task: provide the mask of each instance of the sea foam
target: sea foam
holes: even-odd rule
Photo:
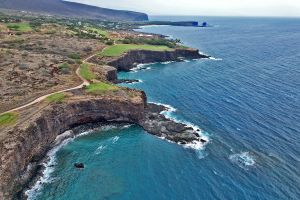
[[[36,199],[37,196],[45,183],[49,183],[53,180],[51,176],[51,175],[55,168],[56,162],[56,154],[62,147],[66,145],[70,142],[74,140],[74,137],[63,140],[59,145],[58,145],[53,148],[47,153],[47,157],[48,157],[47,161],[42,164],[45,168],[42,173],[42,175],[36,183],[28,190],[24,193],[29,197],[27,198],[30,200]]]
[[[221,61],[224,60],[222,58],[218,58],[211,57],[208,59],[212,60]]]
[[[120,127],[113,125],[107,125],[103,126],[99,127],[101,128],[92,129],[83,132],[75,136],[69,132],[73,132],[71,131],[67,131],[57,136],[55,140],[54,144],[56,144],[46,155],[47,159],[42,165],[44,166],[44,170],[43,170],[42,174],[33,186],[25,192],[25,196],[26,194],[29,200],[33,200],[37,198],[44,184],[49,183],[54,180],[51,176],[51,175],[55,169],[56,163],[56,153],[63,147],[74,140],[76,138],[84,136],[89,134],[97,130],[105,131],[117,128],[126,129],[124,128],[128,128],[132,125],[125,125],[121,127]],[[96,148],[95,154],[100,154],[107,146],[100,145],[97,149]],[[112,137],[112,141],[113,145],[115,143],[119,140],[119,136]],[[63,140],[61,138],[65,136],[70,136],[70,137]]]
[[[161,112],[165,117],[176,122],[185,124],[188,127],[192,128],[199,136],[201,138],[209,142],[209,138],[207,134],[198,126],[190,122],[186,122],[188,121],[178,119],[174,113],[177,109],[171,106],[171,105],[155,102],[150,102],[157,105],[160,105],[166,107],[166,109]],[[188,148],[196,150],[203,150],[205,147],[206,142],[204,145],[200,140],[198,141],[194,141],[187,144],[185,144],[181,145],[185,148]],[[202,158],[206,156],[205,154],[199,152],[199,156],[197,157]],[[162,137],[159,138],[167,140],[166,139]],[[172,141],[166,140],[173,143],[175,143]]]
[[[96,149],[95,154],[97,155],[101,153],[104,149],[106,149],[107,146],[103,145],[101,145]]]
[[[247,152],[243,152],[235,154],[230,155],[229,158],[232,163],[236,164],[240,167],[247,170],[248,169],[256,164],[254,155],[253,155],[249,152],[245,151]]]
[[[141,70],[149,70],[152,68],[148,65],[151,65],[155,63],[147,63],[145,64],[139,64],[135,67],[131,69],[130,68],[130,73],[135,73]]]

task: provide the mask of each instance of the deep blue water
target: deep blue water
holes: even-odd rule
[[[176,199],[180,200],[213,199],[247,200],[262,199],[274,200],[279,199],[300,200],[300,19],[260,18],[198,18],[215,26],[210,28],[160,26],[143,28],[143,31],[168,35],[182,40],[185,45],[194,47],[207,54],[220,59],[214,60],[202,60],[187,62],[149,65],[150,69],[118,74],[122,78],[141,79],[143,82],[127,86],[145,90],[150,101],[158,102],[171,105],[177,109],[172,116],[198,125],[210,137],[210,143],[200,152],[169,143],[146,133],[140,128],[135,126],[96,131],[91,134],[77,138],[57,151],[56,164],[50,182],[45,184],[36,199],[107,199],[111,200],[128,199]],[[87,164],[85,170],[76,170],[73,166],[73,162],[83,162]],[[172,20],[189,20],[197,18],[187,17],[171,17]]]

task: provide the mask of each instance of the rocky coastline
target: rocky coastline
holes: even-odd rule
[[[182,61],[186,59],[197,59],[210,58],[210,56],[200,53],[199,54],[199,50],[191,48],[177,48],[172,51],[161,51],[139,50],[133,50],[123,54],[122,56],[116,57],[106,58],[105,62],[107,65],[115,67],[118,71],[129,71],[134,68],[139,64],[143,64],[161,62],[175,61],[179,62]],[[96,57],[95,57],[91,59],[91,62],[98,63],[100,63],[99,62]]]
[[[0,140],[1,167],[0,178],[0,199],[13,199],[19,197],[20,194],[36,174],[37,170],[40,169],[40,162],[46,155],[48,151],[56,145],[56,138],[66,131],[83,124],[89,123],[106,122],[122,122],[135,124],[139,125],[151,134],[155,135],[180,144],[197,143],[207,143],[206,139],[201,137],[198,131],[182,123],[177,122],[167,118],[161,113],[168,108],[164,106],[148,103],[146,95],[143,91],[134,90],[134,96],[123,98],[123,96],[88,96],[79,89],[70,92],[68,100],[65,102],[57,104],[37,105],[30,110],[26,109],[20,111],[20,116],[23,120],[19,121],[15,126],[3,130],[1,134],[6,136]],[[146,63],[172,61],[178,61],[182,59],[193,59],[208,58],[208,56],[201,54],[196,49],[177,49],[170,52],[159,52],[139,50],[129,52],[116,59],[110,61],[107,64],[114,67],[118,70],[123,70],[127,71],[139,64]],[[107,75],[110,82],[117,82],[116,71],[107,67]],[[30,115],[27,113],[35,113]]]

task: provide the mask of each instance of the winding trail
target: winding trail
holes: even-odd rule
[[[29,103],[26,104],[10,110],[6,111],[2,113],[0,113],[0,115],[5,114],[11,112],[17,111],[24,108],[42,101],[48,97],[54,94],[60,93],[82,88],[85,86],[88,86],[90,84],[88,80],[87,80],[83,77],[80,74],[80,64],[79,66],[76,70],[76,74],[82,81],[82,83],[78,86],[67,89],[62,90],[50,93],[42,96]],[[87,63],[88,60],[96,55],[97,54],[94,54],[88,57],[83,60],[83,63]]]

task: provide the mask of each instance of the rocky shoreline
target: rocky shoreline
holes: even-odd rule
[[[166,62],[173,61],[179,62],[186,59],[197,59],[210,58],[210,56],[200,53],[199,50],[191,48],[177,48],[172,51],[161,51],[139,50],[132,50],[118,57],[111,57],[105,58],[107,59],[102,58],[107,65],[115,67],[118,71],[129,71],[134,68],[138,66],[136,65],[142,64],[162,62]],[[99,63],[100,61],[95,57],[88,61],[95,63]]]
[[[167,107],[159,105],[148,103],[146,95],[143,91],[128,89],[128,95],[124,98],[124,92],[113,96],[91,96],[87,95],[79,89],[70,92],[69,97],[67,101],[59,104],[49,104],[46,106],[37,105],[33,108],[20,111],[20,116],[23,120],[19,121],[15,126],[3,130],[1,134],[6,135],[6,137],[0,141],[1,158],[0,187],[0,199],[13,199],[19,197],[23,190],[28,185],[41,169],[40,161],[44,159],[48,151],[56,145],[56,138],[66,131],[83,124],[101,122],[122,122],[135,124],[139,125],[147,131],[152,134],[180,144],[201,143],[205,144],[208,141],[200,135],[198,131],[186,125],[167,118],[162,113]],[[198,50],[192,49],[177,49],[172,52],[158,52],[138,50],[129,52],[109,63],[118,70],[130,70],[138,64],[145,63],[171,61],[176,61],[182,59],[190,59],[209,58],[205,55],[199,54]],[[108,74],[111,82],[118,81],[115,75],[116,71],[109,69]],[[69,137],[60,137],[61,141]]]
[[[53,143],[48,152],[55,151],[55,152],[61,148],[68,139],[73,139],[83,134],[84,135],[88,134],[100,129],[104,126],[117,126],[121,127],[125,126],[129,126],[133,124],[141,126],[145,131],[158,137],[182,145],[190,144],[195,143],[200,143],[202,147],[209,141],[198,132],[201,130],[196,130],[189,126],[183,123],[179,123],[165,117],[161,112],[167,111],[169,108],[163,105],[152,103],[147,103],[145,110],[145,118],[138,123],[117,122],[100,122],[84,124],[67,131],[62,134],[57,136]],[[27,199],[28,192],[34,188],[34,192],[39,189],[40,185],[44,182],[40,182],[42,177],[44,178],[49,174],[43,174],[47,167],[55,167],[51,161],[51,156],[56,156],[51,154],[48,154],[41,160],[36,164],[34,174],[30,180],[29,179],[27,183],[21,192],[17,195],[19,199]]]

